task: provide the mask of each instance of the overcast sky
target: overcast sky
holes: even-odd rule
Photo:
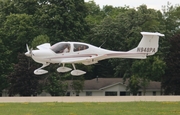
[[[180,4],[180,0],[94,0],[97,5],[98,3],[101,8],[105,5],[112,5],[118,7],[116,6],[120,6],[122,7],[126,5],[126,6],[130,6],[132,8],[137,7],[143,4],[146,4],[148,8],[153,8],[159,10],[161,10],[163,5],[165,5],[166,6],[168,1],[171,1],[169,2],[173,5]],[[93,0],[85,0],[85,2],[91,1]]]

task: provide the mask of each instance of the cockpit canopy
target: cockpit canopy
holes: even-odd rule
[[[74,52],[79,51],[81,51],[89,48],[89,46],[82,44],[76,44],[78,43],[74,44]]]
[[[68,43],[56,43],[58,44],[54,44],[51,48],[51,50],[52,50],[56,53],[68,53],[70,50],[70,44]]]
[[[74,53],[75,52],[85,50],[89,48],[89,46],[84,44],[79,43],[75,43],[71,44],[74,45],[72,47],[71,45],[70,43],[66,42],[68,43],[59,42],[61,43],[57,43],[52,46],[51,49],[52,50],[56,53],[67,53],[71,51],[71,48],[73,48]]]

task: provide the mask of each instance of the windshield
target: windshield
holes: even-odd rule
[[[68,43],[56,43],[58,44],[54,44],[51,48],[51,50],[52,50],[56,53],[68,53],[70,50],[70,44]]]

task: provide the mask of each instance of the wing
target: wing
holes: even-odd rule
[[[61,63],[81,63],[85,65],[89,65],[93,64],[98,63],[98,61],[103,59],[103,58],[107,56],[103,55],[98,55],[100,56],[96,55],[98,56],[83,57],[71,58],[66,58],[61,61]]]
[[[99,55],[95,54],[97,55],[93,55],[86,57],[82,57],[66,58],[62,59],[61,63],[81,63],[85,65],[89,65],[93,64],[98,63],[98,61],[111,58],[125,58],[140,59],[145,59],[147,54],[148,53],[135,53],[123,52],[120,52],[116,53],[110,53],[102,55]]]
[[[126,58],[139,59],[146,59],[147,57],[147,53],[137,53],[123,52],[119,52],[117,53],[112,53],[106,54],[106,58]]]

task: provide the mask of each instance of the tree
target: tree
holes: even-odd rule
[[[85,4],[87,8],[88,12],[88,14],[85,18],[88,23],[88,26],[89,24],[91,28],[92,27],[98,24],[100,24],[100,22],[104,19],[105,15],[104,14],[101,10],[99,5],[98,5],[93,1],[88,1],[90,2],[86,2]]]
[[[157,11],[152,9],[148,9],[146,5],[142,5],[135,9],[130,9],[126,8],[122,9],[116,17],[110,16],[105,17],[103,21],[98,25],[94,26],[91,30],[87,40],[88,41],[97,46],[100,46],[105,48],[108,49],[119,51],[127,51],[137,46],[140,41],[142,37],[140,33],[142,31],[156,31],[161,32],[163,28],[161,23],[159,22],[160,18],[160,12]],[[98,76],[100,76],[105,72],[110,71],[109,75],[108,76],[122,77],[126,78],[130,78],[130,76],[132,76],[130,68],[131,68],[133,63],[136,60],[128,59],[109,59],[111,60],[107,60],[103,61],[105,62],[104,64],[100,62],[102,66],[100,67],[99,65],[98,69],[106,66],[107,65],[113,65],[111,66],[107,66],[110,67],[105,70],[101,71],[102,74]],[[112,11],[111,7],[107,7],[107,11]],[[103,44],[102,46],[100,45]]]
[[[46,35],[38,35],[38,36],[34,38],[31,44],[33,48],[34,48],[39,45],[45,43],[49,43],[49,37]]]
[[[81,77],[79,80],[73,80],[72,83],[72,87],[75,91],[76,92],[76,96],[79,96],[80,91],[83,91],[84,83],[84,78]]]
[[[65,82],[64,81],[62,78],[62,76],[57,75],[59,74],[52,73],[54,74],[49,75],[46,82],[45,88],[47,92],[51,94],[51,96],[65,96],[66,92],[67,92],[68,84]]]
[[[37,10],[38,10],[40,5],[39,4],[39,0],[25,0],[21,1],[17,0],[11,0],[11,1],[15,7],[17,11],[18,14],[25,14],[23,13],[30,15],[34,15]]]
[[[85,36],[87,34],[88,28],[87,24],[84,18],[86,17],[87,13],[87,9],[85,5],[83,0],[63,0],[55,1],[45,0],[41,0],[39,1],[40,7],[38,11],[37,11],[35,16],[36,18],[36,23],[42,35],[43,34],[47,34],[50,38],[51,43],[55,43],[61,41],[81,41]]]
[[[147,59],[143,60],[138,60],[134,61],[132,65],[131,72],[132,77],[136,76],[139,80],[139,83],[136,85],[140,85],[143,90],[143,92],[144,96],[146,92],[146,88],[151,80],[154,81],[161,81],[161,76],[164,74],[166,65],[164,61],[162,61],[159,57],[153,56]]]
[[[179,33],[180,27],[179,29],[180,21],[179,23],[180,17],[180,7],[179,5],[175,6],[171,5],[170,1],[169,3],[168,1],[167,6],[163,6],[163,10],[162,8],[163,14],[163,18],[165,25],[164,23],[165,27],[165,33],[167,37],[172,37],[174,34]]]
[[[31,64],[29,60],[24,54],[20,54],[19,52],[18,57],[18,63],[14,65],[14,70],[8,77],[9,88],[9,92],[8,92],[10,96],[15,96],[13,95],[19,94],[21,96],[29,96],[34,95],[34,96],[40,93],[41,93],[41,88],[39,83],[39,79],[40,81],[41,77],[34,75],[34,73],[33,72],[36,67],[32,62]]]
[[[167,95],[171,94],[174,95],[180,95],[180,57],[179,59],[180,55],[179,51],[180,47],[180,34],[176,34],[178,35],[174,35],[173,37],[169,39],[169,43],[171,44],[168,55],[167,56],[165,59],[167,66],[167,70],[166,68],[165,75],[161,78],[163,79],[162,82],[162,86],[164,89],[164,93]]]
[[[129,83],[127,87],[127,90],[131,91],[129,92],[132,93],[133,95],[137,95],[138,92],[140,88],[141,88],[140,83],[138,76],[133,76],[135,75],[131,76],[130,80],[129,78]]]
[[[22,52],[21,53],[26,51],[25,44],[27,43],[31,43],[32,40],[36,35],[35,29],[33,25],[33,16],[25,14],[10,14],[7,18],[5,22],[1,32],[2,32],[1,36],[3,37],[2,40],[7,49],[8,50],[12,52],[9,54],[9,58],[10,57],[8,61],[11,63],[15,63],[17,62],[17,58],[18,52]]]
[[[0,71],[1,69],[0,76],[0,96],[2,96],[2,90],[6,88],[7,88],[8,84],[7,85],[6,73],[10,73],[9,72],[11,69],[9,65],[7,67],[6,62],[8,62],[8,58],[5,57],[9,57],[8,56],[10,52],[11,51],[8,51],[2,42],[1,38],[0,40],[0,56],[1,54],[0,59]]]

